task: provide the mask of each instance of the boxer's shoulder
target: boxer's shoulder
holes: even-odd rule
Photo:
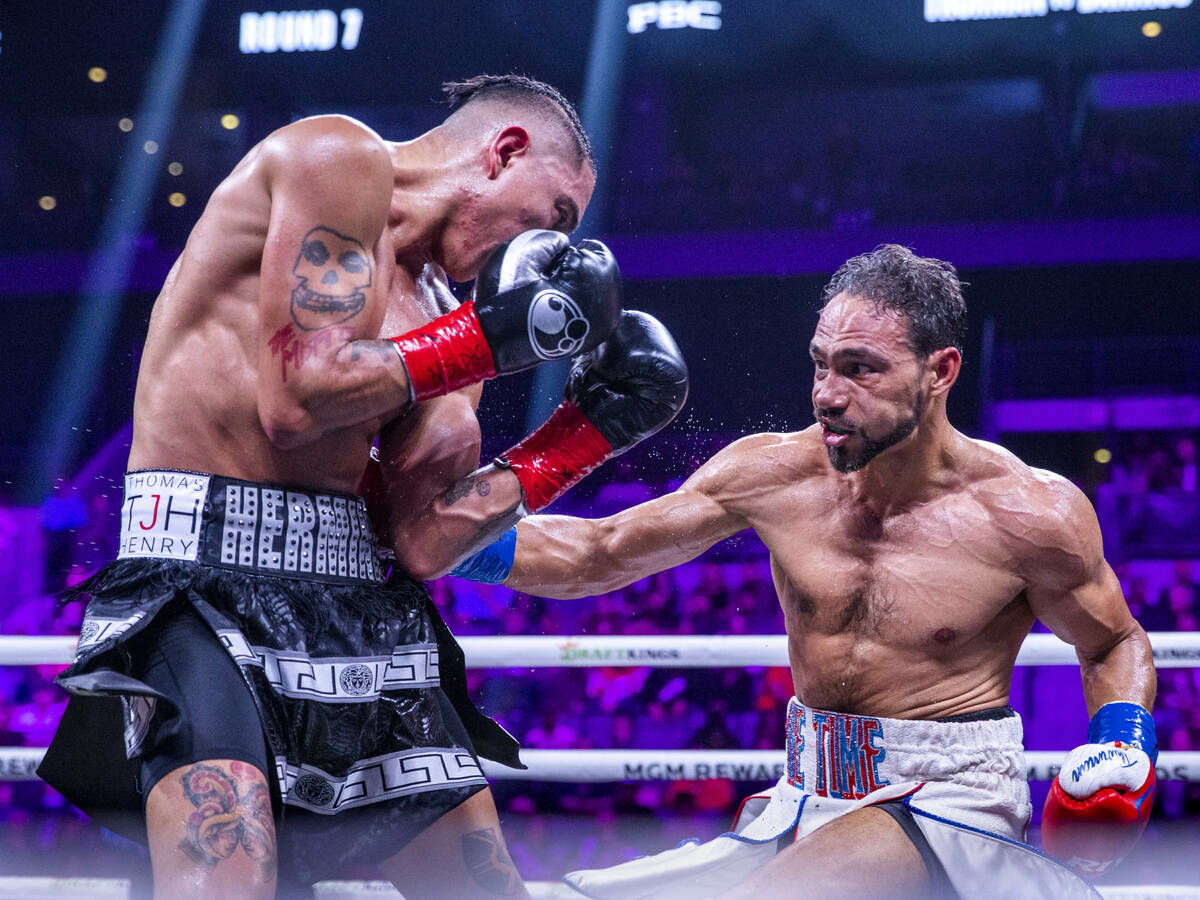
[[[719,499],[737,496],[744,497],[776,492],[781,488],[823,476],[828,464],[824,450],[809,431],[796,433],[758,433],[741,438],[724,447],[705,463],[688,481],[688,485]]]
[[[818,439],[813,438],[814,427],[805,431],[793,433],[762,432],[743,437],[729,444],[712,458],[737,466],[753,467],[753,471],[746,473],[754,477],[765,477],[792,478],[801,473],[812,475],[819,474],[823,471],[821,464],[827,459]]]
[[[339,114],[326,114],[302,118],[270,133],[263,141],[264,147],[274,150],[294,150],[324,143],[326,148],[343,148],[362,151],[386,150],[386,142],[370,127],[351,117]]]
[[[262,168],[269,176],[292,175],[302,178],[322,175],[335,176],[341,184],[352,185],[355,179],[366,179],[374,190],[382,187],[385,178],[387,190],[383,196],[390,196],[392,168],[387,144],[376,132],[355,119],[340,115],[320,115],[302,119],[274,131],[263,140],[258,149]]]
[[[969,475],[970,492],[986,510],[995,526],[997,534],[1007,542],[1018,558],[1027,558],[1041,564],[1053,556],[1056,570],[1064,572],[1090,568],[1100,545],[1099,530],[1095,512],[1083,491],[1069,480],[1053,472],[1028,465],[1010,452],[996,445],[981,441],[972,441],[979,452]]]
[[[1024,501],[1015,505],[1020,509],[1031,504],[1041,512],[1048,506],[1060,512],[1073,512],[1079,500],[1087,501],[1081,490],[1066,478],[1051,471],[1034,467],[1026,463],[1009,450],[996,444],[978,439],[962,438],[967,451],[961,454],[962,464],[961,469],[967,488],[977,491],[981,497],[995,500],[1002,497]]]

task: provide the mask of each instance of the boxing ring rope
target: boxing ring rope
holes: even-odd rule
[[[520,771],[482,759],[483,772],[492,780],[594,783],[625,781],[692,780],[725,779],[770,782],[778,780],[784,773],[785,756],[783,750],[703,750],[567,749],[545,750],[523,748],[520,756],[529,768]],[[47,748],[41,747],[0,747],[0,781],[20,781],[37,780],[36,769]],[[1156,769],[1159,780],[1200,782],[1200,751],[1161,751]],[[1025,751],[1027,778],[1032,781],[1049,781],[1058,773],[1060,761],[1067,751]]]
[[[470,669],[652,666],[674,668],[759,667],[788,665],[785,635],[732,635],[728,636],[468,636],[459,638]],[[492,779],[556,782],[592,782],[725,779],[768,782],[777,780],[784,772],[785,756],[783,750],[525,750],[521,754],[529,769],[517,770],[483,761],[484,772]],[[0,900],[19,897],[58,900],[93,898],[124,900],[130,896],[130,881],[117,879],[0,878]],[[71,662],[77,638],[70,636],[0,636],[0,665],[62,665]],[[1156,667],[1168,668],[1200,666],[1200,632],[1156,632],[1150,634]],[[1051,634],[1029,634],[1015,661],[1022,666],[1078,665],[1074,649]],[[314,886],[314,896],[320,900],[362,900],[366,898],[402,898],[391,885],[383,882],[324,882]],[[34,780],[45,747],[0,747],[0,780]],[[1106,886],[1100,889],[1106,900],[1200,898],[1200,888],[1187,886]],[[1200,751],[1160,752],[1158,767],[1159,780],[1200,781]],[[1066,751],[1034,751],[1025,754],[1029,780],[1052,780]],[[575,896],[555,883],[528,883],[533,897]]]
[[[673,668],[786,666],[788,661],[785,635],[659,636],[467,636],[459,638],[470,668],[655,666]],[[783,773],[783,751],[739,750],[526,750],[522,754],[530,768],[520,771],[483,762],[489,778],[559,782],[592,782],[727,778],[745,781],[776,781]],[[69,636],[0,636],[0,665],[66,664],[72,659],[76,638]],[[1158,668],[1200,666],[1200,632],[1152,632],[1150,638]],[[1072,647],[1051,634],[1029,634],[1016,660],[1022,666],[1079,665]],[[35,771],[45,747],[0,748],[0,780],[36,780]],[[1200,751],[1162,751],[1157,771],[1161,780],[1200,781]],[[1066,751],[1035,751],[1025,753],[1029,780],[1052,780]]]
[[[624,637],[608,636],[466,636],[457,638],[466,655],[468,668],[650,666],[670,668],[788,666],[786,635],[734,635],[702,636],[640,635]],[[68,664],[72,658],[77,638],[70,636],[0,636],[0,665]],[[1200,632],[1153,632],[1149,634],[1157,668],[1191,667],[1200,665]],[[1021,666],[1076,665],[1080,664],[1072,647],[1051,634],[1039,633],[1028,635],[1015,661]]]

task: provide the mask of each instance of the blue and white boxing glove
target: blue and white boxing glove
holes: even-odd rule
[[[1059,775],[1054,779],[1043,809],[1042,830],[1044,849],[1086,876],[1101,874],[1128,854],[1144,830],[1151,811],[1156,781],[1157,744],[1155,726],[1150,713],[1135,703],[1113,702],[1100,707],[1089,723],[1089,743],[1072,750],[1065,758]]]

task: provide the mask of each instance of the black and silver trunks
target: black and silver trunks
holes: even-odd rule
[[[265,744],[278,830],[281,877],[302,882],[337,876],[350,862],[377,861],[398,852],[406,841],[486,784],[476,754],[520,767],[515,740],[467,699],[462,652],[437,614],[423,585],[382,566],[362,499],[349,495],[254,483],[208,474],[155,470],[126,474],[119,557],[66,597],[90,596],[75,660],[58,681],[74,695],[39,773],[74,803],[117,832],[145,839],[139,776],[146,771],[143,755],[167,744],[158,730],[178,729],[181,710],[203,700],[204,691],[191,691],[185,703],[143,681],[159,624],[177,621],[181,605],[194,610],[208,627],[192,631],[234,660],[256,708],[263,735],[247,737]]]

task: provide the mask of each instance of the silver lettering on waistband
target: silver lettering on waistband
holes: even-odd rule
[[[317,495],[317,513],[318,517],[314,569],[314,574],[329,574],[332,567],[328,564],[332,555],[329,536],[333,518],[331,507],[331,498],[323,495]]]
[[[347,557],[347,547],[351,537],[348,531],[349,520],[347,510],[346,498],[336,497],[333,500],[333,523],[336,530],[334,544],[331,548],[332,552],[336,554],[336,567],[332,557],[330,561],[330,570],[343,578],[348,574]]]
[[[262,499],[262,513],[259,529],[257,567],[264,569],[279,570],[282,566],[282,554],[276,549],[277,543],[276,539],[282,536],[286,522],[286,512],[284,504],[284,491],[264,488],[261,493]]]
[[[155,471],[144,471],[127,475],[125,497],[121,512],[120,557],[169,558],[205,561],[252,571],[381,582],[374,539],[362,499],[355,497],[293,491],[213,476]],[[217,500],[206,506],[209,490],[216,491]]]
[[[225,491],[226,495],[224,525],[222,535],[221,562],[231,565],[252,566],[254,559],[254,542],[258,508],[257,497],[258,487],[228,484]]]
[[[287,511],[287,536],[284,555],[284,570],[292,572],[313,572],[313,559],[314,549],[313,531],[316,526],[316,513],[311,498],[306,495],[287,491],[286,495]]]
[[[361,578],[370,577],[370,573],[366,569],[362,552],[363,542],[361,536],[369,532],[364,527],[364,518],[362,514],[362,504],[356,500],[348,505],[349,526],[352,535],[348,543],[348,571],[351,578]]]

